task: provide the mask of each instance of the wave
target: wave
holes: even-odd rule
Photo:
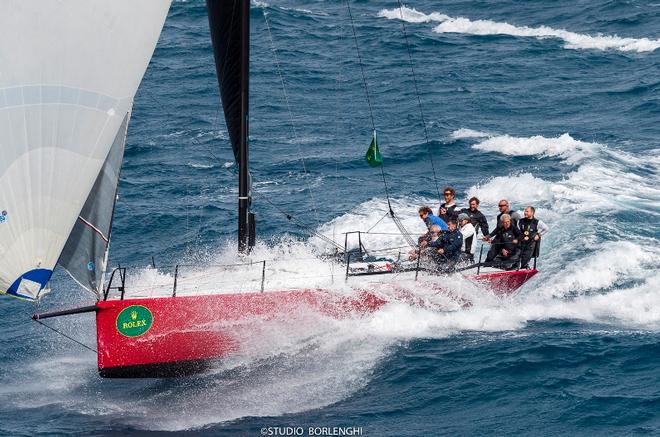
[[[451,137],[455,139],[472,138],[479,138],[492,136],[488,133],[474,130],[465,128],[462,128],[452,132]]]
[[[660,201],[660,192],[657,188],[658,180],[658,173],[650,168],[657,168],[660,163],[660,155],[654,150],[639,156],[611,148],[603,144],[576,140],[567,133],[555,138],[549,138],[541,136],[515,137],[508,135],[492,135],[488,139],[475,143],[472,147],[477,150],[511,156],[534,156],[540,159],[548,157],[560,157],[563,163],[578,167],[573,171],[567,172],[561,183],[551,183],[540,180],[529,174],[519,174],[503,178],[497,177],[470,190],[473,195],[482,196],[495,202],[496,192],[510,192],[524,200],[539,198],[532,193],[538,193],[549,198],[563,199],[554,205],[556,211],[564,211],[580,209],[587,211],[601,211],[605,214],[610,214],[614,211],[626,210],[630,212],[637,211],[641,214],[658,216],[657,206]]]
[[[318,12],[303,8],[292,8],[281,6],[273,6],[269,3],[262,0],[251,0],[251,5],[254,7],[263,9],[276,8],[281,9],[279,10],[285,11],[294,12],[306,15],[317,16],[328,16],[328,14],[324,12]]]
[[[463,17],[452,17],[436,12],[429,14],[422,13],[412,8],[403,7],[401,11],[399,8],[391,9],[382,9],[377,16],[389,19],[401,19],[413,23],[419,23],[440,22],[432,31],[439,33],[459,33],[475,35],[508,35],[520,37],[532,37],[537,39],[558,38],[565,42],[564,48],[571,49],[614,50],[625,52],[652,52],[660,47],[660,39],[636,38],[603,35],[599,34],[595,36],[573,32],[562,29],[556,29],[546,26],[533,27],[513,25],[505,22],[498,22],[490,20],[473,20]]]
[[[192,168],[199,169],[210,169],[215,168],[215,164],[206,164],[189,162],[187,165],[188,166]]]
[[[576,140],[569,133],[565,133],[555,138],[549,138],[537,135],[530,137],[513,137],[508,135],[496,136],[491,137],[474,145],[473,148],[481,151],[496,152],[511,156],[525,156],[558,157],[562,158],[568,163],[573,164],[593,155],[598,150],[602,149],[602,145],[596,143],[592,143]]]

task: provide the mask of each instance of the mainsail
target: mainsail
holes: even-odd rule
[[[67,270],[72,277],[85,288],[100,295],[103,285],[103,278],[106,268],[113,212],[117,196],[117,192],[130,112],[125,117],[103,166],[79,216],[59,259],[58,264]]]
[[[243,78],[241,66],[242,60],[242,3],[246,0],[207,0],[208,17],[217,75],[227,128],[235,158],[238,163],[241,137],[241,87]]]
[[[0,77],[0,259],[0,291],[33,300],[46,285],[121,128],[159,37],[171,0],[69,0],[63,3],[44,0],[4,0],[0,6],[0,63],[2,70]]]
[[[248,142],[249,132],[249,47],[250,25],[250,0],[207,0],[208,17],[221,98],[228,130],[235,158],[239,168],[238,211],[238,239],[239,251],[246,252],[254,245],[255,233],[255,215],[249,211],[251,200],[250,186]]]

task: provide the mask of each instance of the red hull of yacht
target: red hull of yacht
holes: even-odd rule
[[[489,287],[495,293],[500,295],[512,293],[522,286],[525,282],[539,272],[535,269],[527,269],[525,270],[517,270],[486,273],[470,277],[474,280]]]
[[[99,302],[96,314],[99,374],[104,377],[154,377],[179,376],[197,372],[204,369],[213,361],[240,350],[240,344],[219,324],[228,325],[253,318],[267,319],[286,314],[304,305],[334,317],[342,317],[352,313],[365,313],[374,311],[386,302],[371,293],[363,293],[354,298],[341,297],[319,290],[297,290],[280,292],[229,294],[112,300]]]
[[[354,314],[362,314],[375,311],[387,302],[374,294],[364,291],[352,298],[341,296],[320,290],[295,290],[278,292],[229,294],[112,300],[98,302],[96,314],[99,374],[104,377],[158,377],[181,376],[202,371],[214,361],[240,351],[241,345],[226,327],[253,319],[267,320],[290,313],[303,306],[309,307],[329,316],[339,318]],[[511,294],[538,271],[534,269],[514,271],[486,273],[470,278],[486,285],[498,294]]]

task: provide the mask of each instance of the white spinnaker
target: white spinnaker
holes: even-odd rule
[[[114,140],[146,69],[160,34],[171,0],[3,0],[0,4],[0,144],[0,291],[31,299],[44,288]]]

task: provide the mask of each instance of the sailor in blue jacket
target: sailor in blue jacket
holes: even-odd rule
[[[428,230],[433,224],[440,226],[441,231],[446,231],[448,228],[447,223],[438,216],[433,215],[431,208],[427,206],[423,206],[418,209],[419,216],[425,223]]]
[[[418,209],[420,219],[422,219],[427,227],[427,232],[418,238],[418,243],[421,248],[426,248],[428,244],[431,237],[430,230],[431,226],[435,225],[439,226],[441,231],[446,231],[448,228],[447,224],[441,219],[433,214],[431,208],[427,206],[423,206]]]

